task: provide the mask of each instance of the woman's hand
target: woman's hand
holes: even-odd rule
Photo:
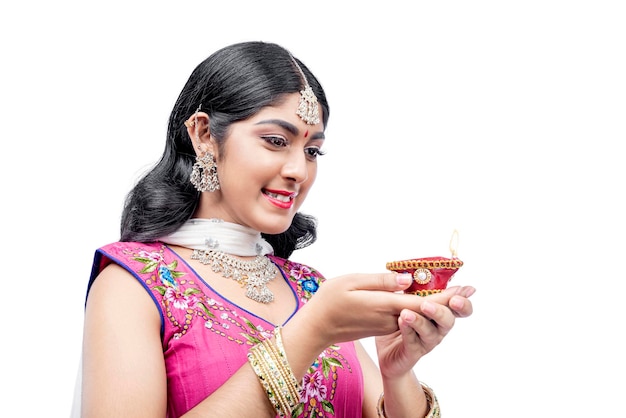
[[[457,317],[466,317],[472,314],[473,308],[469,298],[476,290],[471,286],[460,287],[456,286],[446,289],[440,293],[424,297],[412,295],[404,295],[417,299],[420,303],[417,309],[403,309],[398,318],[398,330],[375,339],[381,375],[385,378],[394,378],[403,376],[410,372],[420,358],[429,352],[438,345],[454,326]]]
[[[377,346],[379,354],[379,362],[383,375],[399,376],[408,372],[422,356],[434,348],[452,328],[456,317],[470,316],[473,307],[467,298],[474,292],[472,287],[453,287],[438,294],[422,297],[401,292],[410,286],[412,279],[410,274],[383,273],[378,274],[350,274],[326,280],[314,295],[286,325],[283,334],[284,339],[309,349],[310,353],[317,354],[332,344],[377,336]]]
[[[420,304],[415,297],[409,298],[401,292],[411,284],[411,276],[395,273],[381,273],[379,274],[350,274],[326,280],[315,294],[290,322],[305,327],[310,335],[314,335],[323,349],[334,343],[357,340],[372,336],[389,334],[398,330],[398,317],[404,308],[418,309]]]

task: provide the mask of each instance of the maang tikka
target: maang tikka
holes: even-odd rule
[[[190,177],[190,181],[199,192],[213,192],[220,189],[219,180],[217,174],[217,166],[213,154],[209,152],[204,152],[201,157],[197,156],[196,157]],[[194,120],[189,122],[189,120],[184,123],[188,128],[195,126],[196,132],[196,141],[199,148],[200,140],[197,132],[198,126],[197,119],[197,115],[201,107],[200,104],[194,115]]]
[[[304,89],[300,91],[301,98],[296,113],[304,122],[310,125],[314,125],[320,123],[319,114],[318,101],[303,71],[293,56],[290,57],[300,73],[305,85]]]

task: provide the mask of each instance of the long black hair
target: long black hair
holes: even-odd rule
[[[278,103],[287,94],[301,91],[304,87],[304,82],[289,52],[279,45],[256,41],[238,43],[218,50],[197,66],[192,73],[180,94],[170,115],[164,153],[158,163],[141,178],[126,197],[121,220],[121,241],[151,242],[176,230],[192,216],[198,203],[200,194],[189,181],[196,155],[184,123],[201,105],[201,110],[209,115],[209,128],[221,152],[231,124],[251,117],[264,107]],[[297,213],[287,231],[277,235],[261,234],[274,248],[274,254],[287,259],[294,250],[306,247],[316,240],[317,219],[309,215]],[[296,59],[314,92],[322,108],[322,120],[325,128],[328,121],[329,109],[324,90],[316,78],[303,63]]]

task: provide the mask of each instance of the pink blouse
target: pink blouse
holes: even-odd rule
[[[215,291],[178,255],[163,243],[144,243],[116,242],[96,250],[89,288],[100,271],[108,264],[115,263],[123,267],[137,279],[151,296],[161,315],[161,331],[167,377],[168,399],[168,417],[179,417],[210,395],[246,363],[248,350],[257,343],[272,336],[276,326],[285,324],[273,324],[236,305]],[[294,417],[362,417],[363,378],[353,342],[333,345],[322,352],[308,370],[302,381],[300,403],[295,410]],[[290,318],[312,297],[324,280],[320,273],[310,267],[277,257],[269,256],[281,272],[284,279],[291,287],[298,306]]]

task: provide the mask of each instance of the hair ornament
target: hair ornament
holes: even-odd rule
[[[304,89],[300,91],[301,98],[296,113],[304,122],[310,125],[314,125],[320,123],[318,101],[303,71],[293,56],[290,57],[300,73],[305,85]]]

